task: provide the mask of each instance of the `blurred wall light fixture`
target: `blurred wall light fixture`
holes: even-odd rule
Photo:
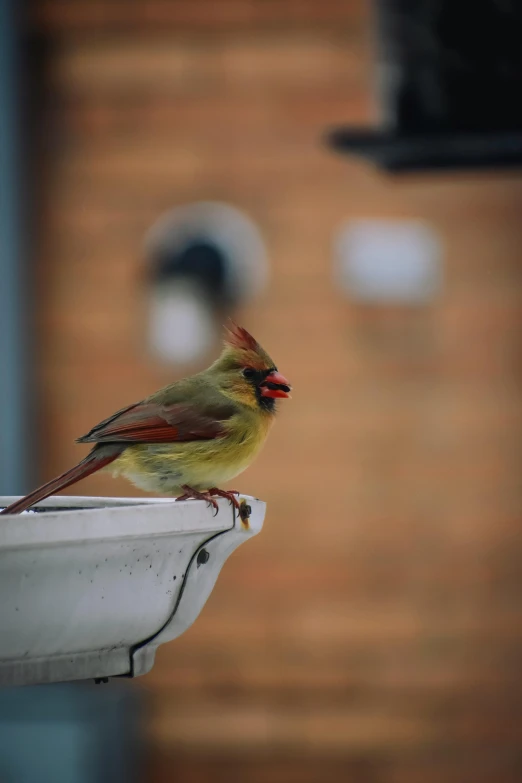
[[[147,234],[145,245],[149,263],[149,345],[153,354],[165,362],[183,364],[202,360],[211,348],[221,327],[221,321],[238,306],[242,306],[264,289],[268,275],[267,257],[261,234],[255,225],[244,213],[226,204],[211,202],[200,202],[173,209],[160,217]]]
[[[335,244],[334,271],[337,285],[355,300],[378,303],[421,304],[434,298],[439,292],[441,285],[441,248],[437,236],[425,222],[410,220],[368,220],[351,221],[339,231]]]

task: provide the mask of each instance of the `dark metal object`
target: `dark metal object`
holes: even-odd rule
[[[522,167],[522,133],[477,133],[405,135],[398,135],[369,130],[358,130],[346,128],[333,131],[327,137],[327,144],[335,151],[359,156],[368,159],[378,167],[393,172],[441,170],[492,169]]]
[[[376,0],[378,40],[378,66],[379,100],[383,119],[381,129],[338,128],[329,133],[327,141],[334,150],[360,155],[391,171],[507,167],[522,166],[522,61],[522,3],[512,0]]]
[[[210,555],[208,551],[204,548],[199,551],[199,552],[197,556],[197,567],[199,568],[200,565],[203,565],[207,563],[210,558]]]

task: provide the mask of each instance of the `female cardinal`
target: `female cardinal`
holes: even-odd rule
[[[177,501],[192,498],[206,500],[217,510],[216,496],[225,497],[238,508],[237,492],[220,490],[218,485],[235,477],[247,467],[263,445],[274,419],[276,398],[287,398],[291,389],[289,382],[278,371],[270,357],[244,328],[233,324],[227,330],[222,355],[205,371],[167,386],[142,401],[120,410],[94,427],[76,442],[95,444],[89,454],[77,465],[4,509],[0,514],[16,514],[110,464],[114,475],[122,475],[143,490],[179,496]]]

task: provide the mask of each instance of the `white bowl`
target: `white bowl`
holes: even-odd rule
[[[2,516],[0,520],[0,685],[19,685],[146,674],[152,667],[158,645],[176,638],[195,621],[213,588],[223,564],[232,551],[262,528],[266,504],[248,496],[240,496],[243,514],[239,515],[227,500],[218,500],[218,515],[203,501],[174,502],[168,499],[102,498],[55,496],[37,505],[39,512]],[[0,498],[0,509],[17,498]]]

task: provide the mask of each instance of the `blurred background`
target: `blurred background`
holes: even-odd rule
[[[419,59],[433,57],[436,11],[463,3],[418,2],[424,15],[406,35],[418,47],[409,64],[418,81],[398,108],[393,99],[401,69],[383,66],[375,6],[368,0],[34,0],[22,5],[2,0],[2,256],[2,494],[22,493],[73,465],[85,452],[73,441],[109,413],[206,364],[218,353],[222,320],[231,313],[260,340],[295,387],[259,460],[240,478],[240,489],[269,503],[263,533],[228,561],[200,618],[178,641],[160,647],[152,673],[128,683],[44,689],[0,694],[0,779],[3,783],[124,781],[131,783],[515,783],[522,779],[522,483],[522,181],[514,166],[520,151],[520,78],[509,52],[522,26],[514,4],[482,0],[462,17],[443,16],[448,62],[476,88],[477,97],[452,124],[440,120],[445,97]],[[99,726],[72,766],[50,748],[72,748],[70,735],[33,734],[40,718],[49,733],[54,714],[58,725]],[[84,764],[102,745],[115,749],[125,733],[128,760],[140,746],[140,762],[109,776]],[[123,481],[96,474],[77,488],[81,494],[129,496],[139,493]],[[477,52],[488,55],[496,48],[506,54],[500,65],[483,60],[480,73],[467,66]],[[16,736],[24,759],[35,758],[37,773],[10,758]],[[453,154],[451,129],[476,135]],[[435,146],[423,137],[431,119],[441,133]],[[491,29],[471,37],[472,26],[487,19]],[[463,59],[459,42],[473,39],[474,45]],[[434,100],[423,114],[418,95]],[[350,145],[373,162],[346,154]],[[101,715],[114,724],[100,735]],[[122,719],[132,711],[137,729]]]

